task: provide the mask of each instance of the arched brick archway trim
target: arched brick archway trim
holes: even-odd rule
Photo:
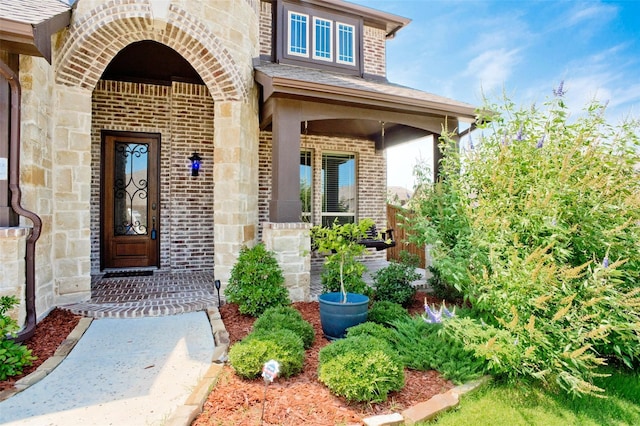
[[[56,79],[58,83],[90,89],[94,88],[108,64],[118,52],[132,42],[143,40],[152,40],[166,45],[177,51],[193,66],[207,86],[215,101],[235,101],[248,99],[249,90],[243,80],[237,65],[234,60],[215,35],[211,33],[207,27],[187,12],[172,4],[169,7],[166,22],[154,20],[150,4],[122,4],[122,0],[114,0],[94,9],[72,25],[66,36],[60,57],[56,64]]]

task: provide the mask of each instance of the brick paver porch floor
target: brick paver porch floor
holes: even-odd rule
[[[218,295],[215,288],[213,272],[188,272],[172,273],[156,271],[152,276],[105,278],[101,275],[92,276],[91,297],[89,301],[62,306],[63,308],[80,315],[96,318],[130,318],[171,315],[202,310],[218,306]],[[321,265],[314,265],[311,270],[310,297],[315,301],[321,292],[321,285],[320,281]],[[367,282],[371,283],[371,277],[374,272],[388,263],[385,261],[378,260],[366,263],[368,270],[364,277]],[[419,287],[424,286],[424,279],[413,284]],[[225,302],[223,290],[220,294],[221,304]]]

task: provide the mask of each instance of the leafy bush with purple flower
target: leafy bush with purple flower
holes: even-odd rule
[[[474,148],[460,151],[453,135],[443,135],[440,146],[445,155],[441,163],[441,180],[435,183],[421,182],[422,195],[414,206],[419,216],[412,226],[416,242],[432,245],[432,256],[439,279],[461,292],[473,308],[477,319],[453,318],[447,328],[479,357],[489,360],[491,371],[511,377],[532,377],[546,383],[553,383],[573,394],[601,392],[593,383],[599,366],[612,361],[637,369],[640,352],[640,243],[640,138],[640,122],[631,120],[614,126],[605,119],[606,107],[596,102],[589,104],[582,115],[571,119],[564,98],[567,89],[562,84],[542,106],[518,109],[508,98],[501,104],[487,104],[478,120],[481,136],[474,135]]]

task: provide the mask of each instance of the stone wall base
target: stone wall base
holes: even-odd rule
[[[262,239],[267,249],[275,252],[276,258],[283,271],[285,279],[285,284],[289,292],[290,299],[294,302],[310,300],[310,260],[311,256],[310,237],[311,223],[282,223],[264,222],[262,232]]]
[[[8,311],[8,315],[18,322],[19,328],[24,325],[26,318],[25,283],[25,265],[26,241],[31,232],[31,228],[25,227],[0,227],[0,296],[14,296],[19,300],[19,304],[12,309]]]

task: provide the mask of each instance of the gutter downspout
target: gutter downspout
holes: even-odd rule
[[[25,295],[26,303],[26,320],[23,328],[13,340],[21,343],[33,336],[36,324],[35,293],[35,245],[41,233],[42,219],[36,214],[21,207],[21,191],[19,186],[20,148],[21,102],[21,88],[17,76],[9,66],[0,59],[0,72],[7,80],[11,89],[11,109],[9,161],[9,188],[11,192],[11,206],[17,214],[30,220],[34,225],[26,244],[26,269],[25,273],[26,283]]]

